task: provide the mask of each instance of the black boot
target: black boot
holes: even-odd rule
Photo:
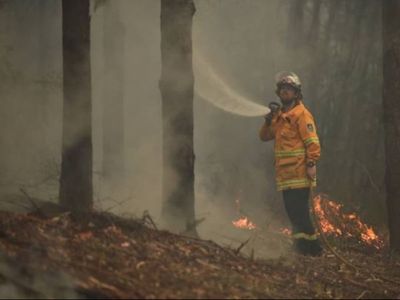
[[[316,257],[317,256],[321,256],[323,250],[320,244],[319,240],[309,240],[301,238],[295,240],[294,243],[295,248],[296,252],[302,255],[308,256],[312,256]]]

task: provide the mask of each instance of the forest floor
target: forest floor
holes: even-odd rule
[[[365,251],[361,248],[341,251],[358,269],[347,266],[327,251],[322,257],[314,258],[294,255],[271,260],[255,260],[245,256],[235,249],[224,248],[213,242],[174,234],[152,228],[148,218],[141,220],[130,220],[103,213],[94,213],[83,221],[74,221],[67,213],[51,218],[42,218],[34,215],[0,212],[0,297],[65,298],[77,297],[86,298],[396,298],[400,297],[400,259],[383,251]]]

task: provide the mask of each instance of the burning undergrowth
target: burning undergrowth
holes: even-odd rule
[[[310,212],[315,215],[314,221],[319,223],[319,228],[325,236],[346,242],[347,243],[341,243],[342,247],[344,244],[351,245],[359,245],[365,248],[369,248],[377,250],[382,250],[385,246],[385,242],[381,235],[378,235],[372,227],[363,222],[359,216],[355,212],[349,213],[345,212],[344,206],[332,200],[325,194],[319,194],[313,198],[314,209]],[[240,207],[240,200],[236,199],[235,203],[238,216],[238,220],[232,221],[233,226],[239,229],[248,230],[257,230],[261,231],[265,230],[278,232],[286,236],[290,236],[292,231],[288,228],[282,228],[278,229],[274,228],[262,228],[251,221],[250,217],[243,213]]]
[[[241,229],[245,229],[252,230],[257,228],[257,226],[246,217],[242,217],[235,221],[232,221],[232,224],[236,227]]]
[[[233,226],[240,229],[255,230],[253,229],[259,228],[252,222],[251,222],[249,218],[242,213],[240,204],[240,200],[238,197],[235,201],[237,216],[238,214],[238,219],[234,221],[232,221]]]
[[[359,216],[355,213],[346,213],[343,205],[331,200],[325,194],[320,194],[314,198],[314,210],[321,229],[326,235],[357,243],[365,246],[372,247],[378,250],[384,248],[385,244],[384,239],[376,233],[374,229],[363,222]]]

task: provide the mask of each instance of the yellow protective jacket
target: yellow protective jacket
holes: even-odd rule
[[[277,187],[278,191],[289,189],[293,189],[309,187],[311,182],[306,173],[306,163],[310,161],[316,162],[320,156],[320,145],[313,116],[305,107],[302,102],[300,102],[289,111],[284,113],[280,111],[272,120],[271,125],[264,123],[259,132],[260,139],[264,141],[275,139],[275,163]],[[316,186],[316,181],[313,181],[311,185]]]

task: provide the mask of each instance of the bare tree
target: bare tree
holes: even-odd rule
[[[381,2],[383,6],[383,99],[385,142],[386,168],[385,178],[386,184],[386,199],[388,215],[390,238],[390,245],[393,250],[400,251],[400,189],[399,185],[400,179],[400,104],[399,100],[400,98],[400,0],[386,0]]]
[[[63,62],[63,81],[64,89],[63,94],[64,98],[63,119],[62,161],[59,196],[61,206],[77,214],[88,212],[92,207],[93,200],[92,175],[92,140],[91,115],[92,111],[91,96],[90,38],[89,0],[62,0],[62,7],[63,18],[62,22]]]
[[[195,222],[194,199],[194,162],[195,158],[193,147],[193,105],[194,81],[192,61],[192,21],[195,10],[194,2],[190,0],[161,0],[161,46],[162,72],[159,84],[162,98],[163,144],[163,217],[172,230],[184,230],[196,235]]]
[[[107,0],[104,4],[104,37],[103,41],[104,49],[104,69],[103,102],[103,175],[108,179],[115,180],[123,176],[124,170],[124,100],[124,41],[125,29],[120,17],[118,4],[120,2]]]

